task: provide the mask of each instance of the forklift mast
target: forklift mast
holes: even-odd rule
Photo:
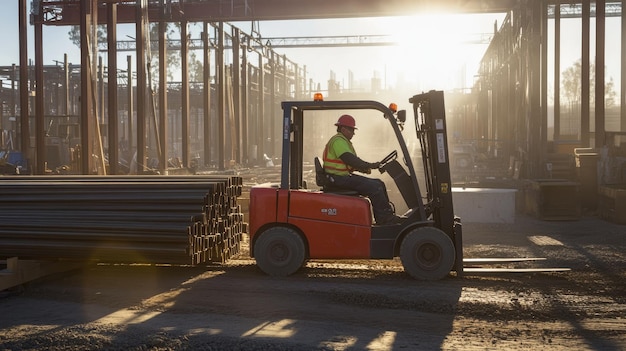
[[[415,95],[408,100],[413,106],[416,132],[421,144],[423,164],[426,184],[426,204],[427,216],[431,216],[436,226],[458,242],[458,228],[455,236],[454,225],[460,226],[460,220],[454,214],[447,135],[447,128],[445,112],[444,95],[442,91],[430,91],[426,93]]]

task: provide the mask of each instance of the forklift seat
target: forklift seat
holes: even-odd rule
[[[316,184],[321,187],[320,191],[327,193],[332,193],[336,194],[345,195],[357,196],[360,194],[356,191],[352,190],[333,187],[328,178],[328,176],[324,170],[318,157],[314,158],[316,180]]]

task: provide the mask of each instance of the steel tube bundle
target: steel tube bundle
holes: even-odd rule
[[[197,264],[213,261],[223,262],[237,253],[245,224],[237,199],[242,190],[242,178],[234,176],[23,176],[0,178],[0,258],[89,260],[103,262],[132,263]]]

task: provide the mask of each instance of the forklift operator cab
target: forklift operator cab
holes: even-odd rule
[[[415,138],[421,146],[421,155],[410,155],[402,131],[406,118],[406,111],[396,111],[394,104],[388,107],[379,102],[367,100],[349,101],[324,101],[316,97],[315,101],[287,101],[283,103],[281,185],[264,184],[253,187],[250,193],[250,251],[261,270],[270,275],[286,276],[294,273],[304,265],[308,259],[390,259],[400,257],[405,271],[416,279],[435,280],[447,276],[454,267],[458,276],[462,275],[462,233],[460,221],[453,212],[443,95],[442,91],[432,91],[409,98],[415,117]],[[352,192],[329,188],[319,159],[315,159],[316,181],[321,190],[307,190],[303,177],[304,123],[308,112],[322,110],[371,110],[380,112],[393,132],[400,149],[391,151],[381,162],[380,171],[387,174],[392,178],[408,208],[401,223],[373,226],[370,201]],[[422,158],[426,192],[422,195],[413,161]],[[401,154],[402,165],[397,157]]]

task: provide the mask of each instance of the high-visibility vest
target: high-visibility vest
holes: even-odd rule
[[[343,176],[347,176],[355,170],[343,162],[339,156],[346,152],[349,152],[356,155],[356,153],[352,144],[342,133],[336,133],[328,142],[325,147],[323,157],[323,168],[328,173]]]

